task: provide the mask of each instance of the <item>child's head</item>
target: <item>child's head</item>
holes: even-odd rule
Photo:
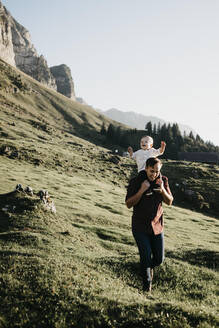
[[[145,150],[150,149],[153,145],[153,138],[149,136],[143,136],[140,141],[140,145],[141,149]]]

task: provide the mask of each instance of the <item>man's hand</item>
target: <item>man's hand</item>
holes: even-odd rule
[[[152,189],[156,192],[162,193],[164,189],[164,184],[162,179],[158,179],[156,180],[156,184],[155,188]]]
[[[172,192],[169,192],[165,189],[164,184],[162,179],[158,179],[156,182],[156,183],[158,186],[158,188],[153,188],[154,191],[160,193],[162,196],[163,200],[167,205],[171,205],[173,201],[173,197],[171,193]]]
[[[140,189],[141,192],[143,193],[150,188],[150,184],[148,180],[146,180],[142,182]]]
[[[145,180],[146,181],[143,181],[140,188],[137,193],[126,200],[126,205],[129,209],[130,208],[136,205],[140,200],[143,194],[150,186],[150,185],[149,181]]]

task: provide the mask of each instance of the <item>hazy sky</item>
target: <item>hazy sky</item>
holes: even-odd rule
[[[209,140],[219,146],[219,0],[213,0],[61,0],[1,0],[16,20],[30,31],[32,41],[39,54],[43,54],[47,61],[49,66],[58,65],[64,63],[70,67],[75,85],[76,96],[83,97],[86,102],[96,108],[104,110],[115,108],[124,111],[132,111],[146,115],[153,115],[171,121],[189,125],[205,140]]]

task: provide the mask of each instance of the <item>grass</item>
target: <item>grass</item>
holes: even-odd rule
[[[3,224],[0,235],[1,253],[0,278],[2,294],[1,299],[1,315],[6,327],[29,327],[111,327],[126,327],[130,326],[145,327],[217,327],[218,289],[218,235],[215,228],[218,224],[218,219],[180,207],[165,208],[165,221],[166,259],[163,265],[156,270],[152,296],[146,296],[141,291],[138,253],[130,229],[131,211],[124,206],[125,187],[113,184],[113,179],[109,182],[89,176],[60,174],[58,170],[44,171],[42,166],[35,167],[29,164],[1,157],[1,169],[2,193],[7,185],[8,192],[16,183],[29,184],[36,190],[47,187],[55,202],[57,214],[49,213],[40,208],[36,210],[31,208],[27,213],[10,213],[10,224]],[[10,176],[17,176],[17,181],[10,181]],[[34,205],[37,200],[30,197]],[[14,172],[7,177],[6,172]]]
[[[218,216],[219,212],[219,204],[217,200],[219,197],[219,170],[218,165],[214,165],[205,163],[200,163],[181,161],[168,161],[164,163],[163,170],[168,177],[175,197],[175,202],[181,206],[193,209],[197,211],[204,211],[209,214]],[[181,191],[185,185],[187,190],[192,190],[196,194],[195,197],[186,197],[185,193]]]
[[[126,208],[124,201],[128,180],[135,170],[135,165],[129,158],[120,158],[119,164],[111,163],[112,156],[106,148],[100,146],[101,141],[97,133],[101,120],[97,113],[90,109],[83,115],[86,108],[52,92],[21,74],[23,83],[27,83],[29,89],[16,94],[0,91],[1,110],[0,137],[0,293],[0,327],[62,328],[73,327],[84,328],[109,327],[186,328],[193,327],[204,328],[217,327],[219,323],[218,317],[219,299],[218,280],[219,228],[216,199],[219,185],[214,181],[218,176],[218,168],[205,165],[171,161],[164,162],[163,172],[169,177],[171,187],[177,195],[177,200],[172,207],[165,206],[165,238],[166,256],[164,264],[155,271],[152,295],[142,293],[138,252],[131,233],[131,211]],[[185,180],[206,197],[208,193],[204,187],[207,180],[211,196],[211,202],[215,204],[216,211],[195,210],[190,202],[185,201],[174,185]],[[56,207],[56,213],[46,211],[37,194],[40,189],[47,189]],[[19,182],[23,187],[30,186],[34,189],[34,196],[28,196],[22,192],[12,196],[1,196],[1,194],[12,191]]]

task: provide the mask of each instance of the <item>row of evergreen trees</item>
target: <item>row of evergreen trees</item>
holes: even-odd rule
[[[118,126],[117,127],[111,124],[106,128],[104,122],[101,129],[100,134],[105,137],[105,141],[109,144],[113,146],[117,146],[121,149],[126,150],[128,146],[133,146],[134,151],[140,148],[140,140],[142,136],[147,135],[151,136],[154,140],[154,148],[159,148],[162,140],[166,142],[167,146],[163,157],[171,159],[178,159],[178,152],[219,152],[219,147],[210,142],[203,141],[199,135],[194,136],[194,135],[191,131],[188,135],[184,132],[183,136],[177,123],[169,124],[165,124],[161,125],[160,122],[158,125],[148,122],[145,127],[145,130],[141,130],[133,129],[125,130]]]

